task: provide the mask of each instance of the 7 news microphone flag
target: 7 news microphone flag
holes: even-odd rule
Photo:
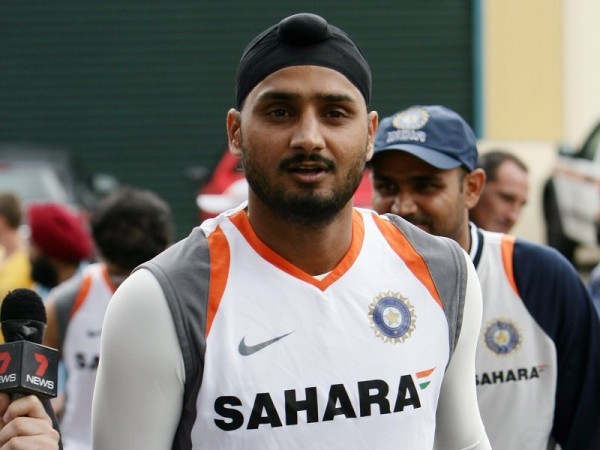
[[[9,393],[13,395],[35,395],[41,398],[50,398],[57,396],[58,350],[41,345],[42,337],[46,322],[45,308],[41,299],[37,293],[28,289],[17,289],[8,293],[4,300],[0,309],[0,323],[6,343],[0,346],[0,391]]]

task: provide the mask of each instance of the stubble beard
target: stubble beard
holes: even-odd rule
[[[244,167],[246,178],[250,187],[263,204],[267,206],[273,214],[290,223],[299,226],[316,229],[333,222],[340,212],[352,198],[362,179],[366,163],[365,159],[358,159],[348,171],[343,183],[329,194],[319,194],[309,188],[305,192],[292,193],[280,186],[272,185],[262,171],[255,166],[246,149],[242,147],[242,163]],[[327,163],[331,171],[336,171],[337,167],[333,162],[318,155],[310,155],[296,156],[293,161],[310,160],[318,160]],[[280,172],[290,162],[287,160],[280,163]]]

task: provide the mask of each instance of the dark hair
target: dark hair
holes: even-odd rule
[[[172,212],[168,204],[152,191],[134,189],[129,187],[122,187],[100,201],[92,213],[90,220],[92,234],[98,250],[103,258],[107,261],[126,271],[131,271],[140,264],[149,260],[167,248],[171,241],[174,228]]]
[[[495,180],[497,176],[498,167],[503,163],[507,161],[513,162],[515,164],[526,173],[528,173],[528,168],[524,162],[514,154],[503,150],[495,150],[480,154],[477,163],[477,167],[483,169],[486,174],[486,182]]]
[[[20,198],[15,194],[11,192],[0,193],[0,215],[5,217],[10,227],[14,229],[17,229],[21,223],[22,217],[22,208]]]

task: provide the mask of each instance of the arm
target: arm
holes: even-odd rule
[[[475,354],[482,318],[482,299],[481,290],[475,269],[469,257],[465,253],[468,269],[468,277],[462,325],[458,342],[444,377],[437,409],[437,422],[435,440],[435,448],[447,450],[486,450],[491,449],[480,415],[476,395],[475,372]]]
[[[93,446],[95,450],[113,450],[119,448],[153,450],[163,450],[172,446],[172,441],[180,418],[185,378],[183,360],[175,329],[167,303],[159,283],[148,270],[140,270],[133,273],[116,291],[107,310],[103,326],[100,361],[92,406],[92,424]]]
[[[62,415],[65,402],[66,369],[62,360],[64,339],[77,293],[79,292],[82,276],[76,275],[50,291],[45,301],[45,305],[47,318],[47,322],[43,337],[43,344],[47,346],[58,350],[60,359],[59,364],[57,397],[51,399],[50,402],[54,410],[55,415],[59,417]]]
[[[53,428],[52,421],[46,412],[40,400],[35,396],[31,395],[19,398],[11,402],[8,393],[0,393],[0,444],[0,448],[21,448],[45,450],[54,450],[59,449],[59,432]]]

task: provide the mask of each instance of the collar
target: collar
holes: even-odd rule
[[[477,269],[481,256],[483,248],[484,238],[483,234],[473,222],[469,222],[470,244],[469,255]]]

